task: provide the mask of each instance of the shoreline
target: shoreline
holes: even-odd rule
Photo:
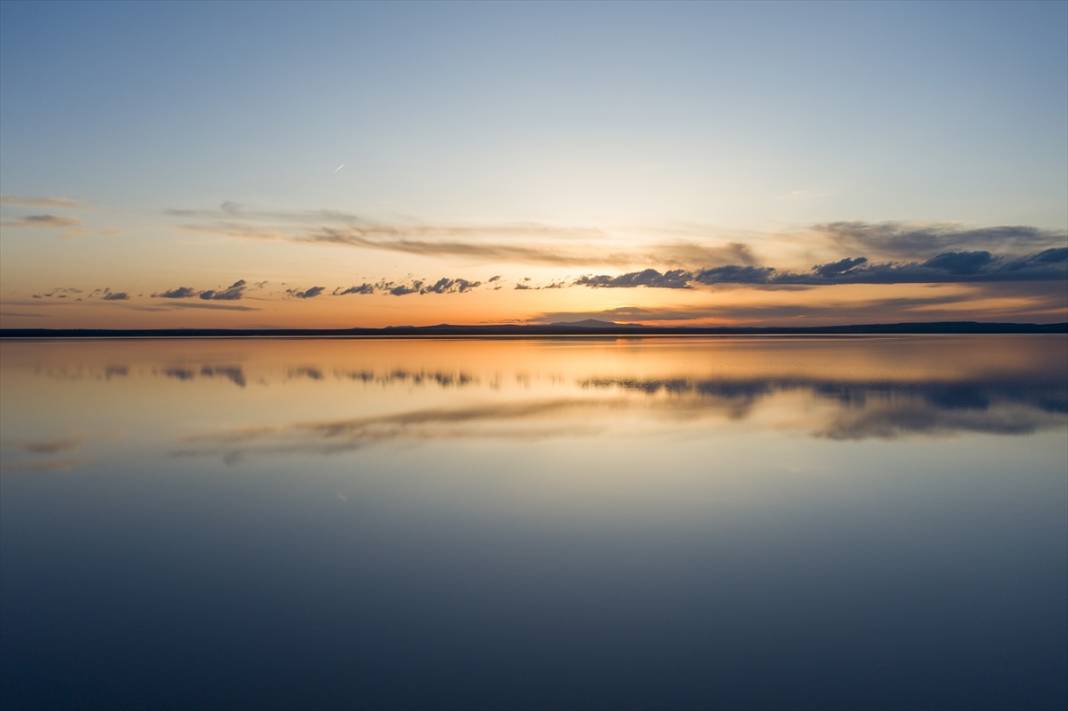
[[[0,339],[110,339],[152,338],[163,339],[224,338],[380,338],[525,337],[712,336],[830,336],[853,335],[925,335],[1068,334],[1068,323],[1040,324],[960,322],[937,322],[933,323],[872,324],[802,327],[667,327],[624,325],[610,325],[590,327],[561,324],[521,326],[507,325],[468,326],[441,325],[420,327],[408,326],[377,328],[317,329],[59,329],[21,328],[0,329]]]

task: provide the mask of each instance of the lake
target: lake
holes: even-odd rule
[[[6,708],[311,709],[1061,709],[1068,692],[1068,336],[996,336],[162,340],[0,341],[1,704]]]

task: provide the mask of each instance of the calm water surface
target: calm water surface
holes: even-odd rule
[[[0,566],[0,705],[6,708],[401,709],[1062,709],[1068,699],[1068,339],[1062,336],[455,340],[157,340],[0,343]]]

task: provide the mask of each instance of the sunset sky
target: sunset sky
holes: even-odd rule
[[[953,320],[1068,321],[1068,3],[803,4],[116,4],[3,2],[0,13],[0,327],[329,327],[562,321],[589,318],[660,324],[811,324]]]

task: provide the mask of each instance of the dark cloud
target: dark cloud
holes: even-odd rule
[[[854,284],[933,283],[959,283],[997,281],[1056,281],[1068,279],[1068,247],[1048,249],[1038,253],[1017,257],[996,256],[987,251],[970,251],[944,252],[921,262],[886,263],[876,264],[866,263],[830,276],[824,276],[814,270],[811,274],[781,273],[770,278],[773,282],[817,285],[825,283]]]
[[[232,305],[192,302],[178,302],[168,304],[164,307],[160,307],[156,310],[189,309],[197,309],[235,311],[245,312],[262,310],[256,307],[240,305]]]
[[[235,282],[225,289],[212,290],[212,289],[201,291],[198,298],[205,300],[240,300],[247,286],[246,281],[242,279]]]
[[[995,260],[989,251],[970,251],[968,252],[949,252],[940,254],[927,260],[923,266],[928,268],[942,271],[948,274],[959,275],[969,275],[978,273],[989,266]]]
[[[242,388],[246,386],[247,380],[242,367],[238,365],[211,365],[205,364],[198,368],[194,366],[168,366],[157,372],[165,377],[187,382],[194,380],[198,377],[207,378],[220,378],[228,381]]]
[[[18,218],[1,221],[0,225],[7,227],[41,227],[62,228],[77,227],[82,223],[77,219],[48,214],[35,214]]]
[[[574,282],[577,285],[598,288],[632,288],[641,286],[651,288],[688,289],[693,276],[690,272],[683,270],[671,270],[663,273],[651,268],[637,272],[633,272],[613,277],[608,275],[588,276],[581,277]]]
[[[858,257],[854,258],[845,258],[835,262],[814,266],[813,271],[820,276],[826,278],[832,278],[847,273],[852,270],[867,263],[867,257]]]
[[[460,278],[455,279],[443,277],[431,285],[424,286],[420,290],[420,294],[425,294],[434,293],[438,294],[451,293],[464,293],[473,289],[481,285],[481,281],[470,281]]]
[[[806,422],[811,436],[850,440],[874,438],[891,439],[912,435],[945,436],[964,431],[1006,435],[1016,435],[1063,427],[1068,409],[1068,389],[1063,382],[1036,377],[959,381],[862,381],[802,378],[719,379],[601,377],[580,382],[581,387],[599,389],[612,388],[652,395],[663,393],[676,399],[669,401],[682,413],[695,413],[710,407],[733,419],[746,418],[761,400],[786,392],[802,392],[812,399],[829,401],[837,407]]]
[[[242,388],[246,386],[247,382],[242,367],[237,365],[203,365],[200,369],[200,375],[204,377],[211,378],[219,377],[229,381]]]
[[[316,381],[321,381],[325,378],[322,370],[313,366],[302,366],[293,368],[288,371],[288,379],[294,379],[307,378]]]
[[[397,296],[402,296],[421,292],[423,283],[422,280],[416,280],[408,284],[396,284],[388,282],[382,286],[390,295]]]
[[[22,449],[27,452],[35,454],[53,454],[78,449],[84,441],[80,438],[60,438],[60,439],[26,442],[22,444]]]
[[[189,368],[175,366],[162,369],[162,374],[167,377],[183,381],[189,381],[195,378],[196,372]]]
[[[316,297],[323,293],[326,287],[320,286],[314,286],[304,290],[296,289],[287,289],[286,293],[296,298],[303,299],[308,299]]]
[[[71,287],[56,287],[42,294],[34,294],[32,298],[46,298],[44,297],[66,298],[73,295],[79,295],[85,293],[82,289]]]
[[[197,295],[197,291],[190,287],[180,286],[175,288],[152,294],[153,297],[158,298],[179,299],[190,298]]]
[[[361,283],[363,284],[353,286],[343,289],[340,287],[336,287],[332,293],[334,295],[345,295],[352,294],[369,295],[374,293],[375,289],[373,285],[369,283]]]
[[[760,284],[767,283],[775,270],[769,267],[762,267],[739,265],[729,265],[702,270],[693,275],[694,281],[703,284],[729,283],[734,284]]]
[[[105,290],[101,297],[103,300],[110,301],[124,301],[129,300],[129,295],[125,292],[114,292],[109,290]]]
[[[487,281],[489,282],[487,283],[492,283],[497,281],[502,277],[499,275],[495,275],[490,277]]]

